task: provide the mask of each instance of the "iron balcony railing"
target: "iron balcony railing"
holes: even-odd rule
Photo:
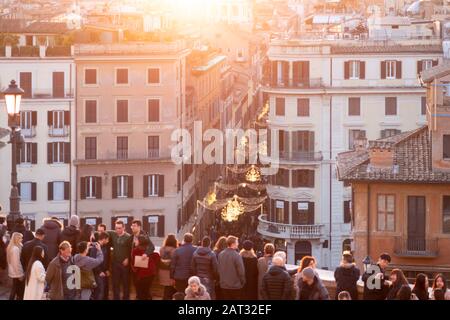
[[[50,137],[65,137],[69,136],[70,130],[70,126],[66,125],[62,127],[58,127],[50,126],[49,128],[49,132],[48,132]]]
[[[281,160],[290,161],[322,161],[323,159],[323,155],[321,151],[317,152],[312,152],[294,151],[290,152],[280,151],[279,153],[279,157]]]
[[[402,237],[397,237],[395,240],[395,254],[399,256],[410,257],[435,257],[439,254],[438,239],[436,238],[424,238]]]
[[[316,239],[322,237],[324,234],[324,225],[322,224],[301,225],[289,224],[285,224],[268,221],[266,213],[259,216],[259,221],[257,230],[260,234],[277,238],[290,239]]]
[[[308,78],[293,80],[295,79],[274,79],[270,77],[263,77],[262,81],[264,86],[268,87],[277,88],[314,88],[322,88],[325,86],[322,78]]]
[[[32,138],[36,136],[36,127],[34,126],[29,127],[31,128],[21,128],[21,134],[26,138]]]

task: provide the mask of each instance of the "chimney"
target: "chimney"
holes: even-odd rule
[[[353,146],[354,150],[358,151],[362,150],[366,150],[367,146],[367,140],[366,135],[360,132],[353,142]]]
[[[394,154],[392,148],[394,143],[390,142],[371,141],[370,144],[369,151],[370,165],[374,168],[392,168],[394,163]]]

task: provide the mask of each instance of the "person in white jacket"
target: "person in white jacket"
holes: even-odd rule
[[[45,286],[45,280],[46,274],[45,269],[43,263],[45,256],[45,251],[41,246],[37,246],[33,248],[31,257],[26,271],[25,282],[25,287],[24,300],[42,300],[44,292]]]
[[[7,248],[8,275],[13,281],[12,288],[10,294],[9,300],[22,300],[24,292],[24,271],[20,259],[22,247],[23,234],[17,232],[13,232],[10,242]]]

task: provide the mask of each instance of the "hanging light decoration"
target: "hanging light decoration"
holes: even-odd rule
[[[221,213],[222,219],[223,219],[228,222],[230,222],[237,221],[240,215],[244,213],[244,205],[237,200],[237,195],[234,195],[233,199],[228,201],[227,205],[223,208]]]
[[[209,191],[205,199],[206,202],[209,206],[216,202],[217,198],[216,200],[216,195],[215,191]]]
[[[250,182],[256,182],[261,181],[261,175],[258,169],[253,165],[252,165],[250,169],[247,171],[246,176],[246,180]]]

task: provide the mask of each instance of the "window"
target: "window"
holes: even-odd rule
[[[449,234],[450,232],[450,195],[448,196],[443,196],[443,233]]]
[[[23,201],[31,201],[32,199],[32,183],[30,182],[23,182],[19,184],[20,186],[20,200]]]
[[[352,79],[359,79],[360,73],[360,65],[359,61],[350,61],[349,66],[349,78]]]
[[[50,164],[55,163],[70,163],[70,143],[60,142],[55,142],[53,143],[48,143],[47,146],[47,159],[48,161],[46,162]]]
[[[22,93],[22,98],[31,98],[32,96],[32,73],[30,72],[20,72],[20,76],[19,74],[20,80],[20,86],[24,91],[23,95]]]
[[[53,97],[57,98],[61,98],[65,97],[64,78],[64,72],[53,72],[53,86],[52,88],[53,92]]]
[[[120,69],[116,69],[116,84],[128,84],[128,69],[124,68],[118,68]]]
[[[361,61],[353,60],[352,61],[348,61],[344,62],[344,79],[353,79],[351,80],[360,79],[365,79],[365,61]]]
[[[25,142],[20,149],[18,147],[17,151],[17,155],[18,163],[35,164],[37,164],[37,143],[35,143]]]
[[[164,196],[164,175],[154,174],[150,174],[152,175],[145,175],[144,177],[143,194],[144,198],[147,197],[153,197],[157,196],[161,197]]]
[[[85,69],[84,72],[84,83],[87,85],[96,85],[97,83],[97,69]]]
[[[293,155],[296,159],[303,158],[314,157],[313,153],[315,148],[315,135],[314,131],[306,131],[302,130],[300,131],[296,131],[292,132],[292,151]],[[313,160],[315,159],[310,159]]]
[[[300,117],[309,117],[310,115],[310,104],[309,99],[302,98],[298,98],[300,99],[297,99],[297,116]]]
[[[117,197],[120,198],[128,197],[128,176],[118,176],[117,178],[117,182],[116,187]]]
[[[385,130],[381,130],[381,138],[386,138],[397,135],[397,134],[401,133],[401,130],[395,129],[383,129]]]
[[[117,122],[128,122],[128,100],[117,100],[116,104],[117,106]]]
[[[427,111],[426,101],[426,97],[421,97],[421,115],[426,115]]]
[[[289,187],[289,169],[279,168],[276,174],[268,176],[271,182],[271,184],[280,186]]]
[[[157,68],[149,68],[148,70],[147,79],[147,83],[150,84],[159,84],[160,82],[160,70]]]
[[[377,209],[378,231],[395,231],[395,195],[389,195],[379,194],[377,201]]]
[[[385,115],[388,116],[393,116],[397,115],[397,98],[395,97],[386,97],[385,100]]]
[[[355,143],[357,140],[364,139],[366,138],[366,134],[365,130],[354,129],[350,129],[352,130],[349,130],[349,149],[354,149],[355,147]]]
[[[128,157],[128,137],[124,136],[120,136],[118,137],[117,138],[117,159],[127,159]]]
[[[148,121],[151,122],[156,122],[160,121],[160,100],[158,99],[149,99],[148,102]]]
[[[101,182],[101,177],[89,176],[87,177],[82,177],[81,180],[80,188],[81,194],[81,199],[102,199],[101,192],[102,187]]]
[[[316,171],[312,170],[300,169],[302,170],[293,170],[293,187],[299,187],[314,188],[314,182],[315,172]]]
[[[344,206],[343,211],[344,215],[343,217],[344,223],[350,223],[351,221],[351,201],[347,200],[348,201],[344,201],[343,206]]]
[[[52,128],[57,129],[63,129],[65,125],[69,125],[69,123],[66,124],[65,121],[65,111],[59,110],[57,111],[49,111],[53,114],[50,116],[51,122],[49,119],[49,124]]]
[[[283,222],[284,220],[284,201],[277,201],[279,200],[275,201],[275,213],[276,221],[279,222]]]
[[[425,59],[427,60],[422,60],[422,71],[425,70],[429,69],[429,68],[433,67],[433,60],[429,59]]]
[[[396,61],[386,61],[385,63],[386,67],[385,71],[386,79],[395,79],[396,77]]]
[[[144,217],[143,221],[143,225],[144,231],[146,231],[150,237],[163,237],[164,235],[164,225],[165,217],[161,215],[150,215],[152,216],[148,216]]]
[[[159,156],[159,136],[148,136],[148,157],[151,158],[158,158]]]
[[[153,237],[157,236],[158,232],[158,216],[152,216],[147,218],[148,220],[148,235],[152,237]]]
[[[85,103],[85,122],[88,123],[96,123],[97,121],[97,101],[95,100],[86,100]]]
[[[279,116],[284,116],[285,114],[285,99],[283,98],[276,98],[276,115]]]
[[[361,115],[360,106],[360,97],[352,97],[348,98],[348,115],[351,116],[359,116]]]
[[[446,159],[450,159],[450,135],[443,135],[443,158]]]
[[[95,137],[86,137],[85,140],[85,159],[88,160],[94,160],[96,159],[97,151],[97,138]]]
[[[57,182],[50,182],[51,185],[52,183],[52,189],[53,193],[52,194],[52,198],[48,200],[59,201],[68,200],[68,183],[66,182],[59,181]]]
[[[21,111],[20,114],[20,119],[22,134],[25,136],[31,136],[31,131],[37,124],[37,111]]]

